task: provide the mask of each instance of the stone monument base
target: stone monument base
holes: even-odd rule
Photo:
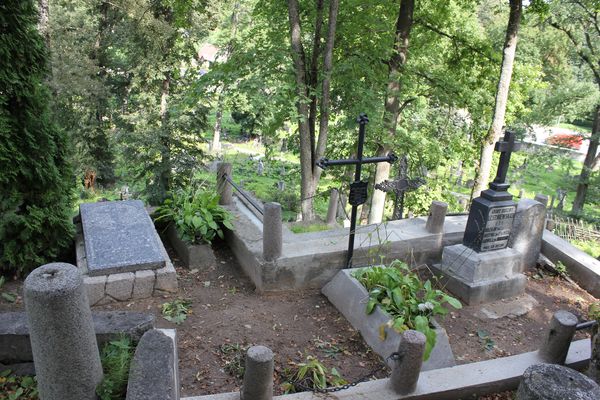
[[[520,254],[515,250],[508,248],[500,250],[479,253],[461,244],[451,246],[445,247],[442,256],[442,262],[433,266],[433,272],[440,277],[440,283],[444,286],[453,294],[469,305],[475,305],[492,302],[497,300],[514,297],[524,293],[527,278],[522,274],[517,272],[520,264]]]

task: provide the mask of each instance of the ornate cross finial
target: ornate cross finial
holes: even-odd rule
[[[504,191],[508,189],[508,185],[506,182],[506,177],[512,152],[518,151],[521,147],[521,143],[515,143],[515,133],[507,130],[504,137],[503,141],[500,141],[495,144],[495,150],[501,153],[496,177],[490,185],[490,188],[500,191]]]

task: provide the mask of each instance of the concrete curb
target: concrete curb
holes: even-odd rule
[[[400,334],[390,327],[385,327],[385,340],[381,340],[379,331],[380,326],[384,325],[392,318],[378,306],[371,315],[366,314],[365,309],[368,293],[362,284],[350,275],[358,269],[346,269],[340,271],[329,283],[322,288],[322,292],[355,329],[359,330],[363,338],[372,350],[382,357],[390,367],[395,363],[387,358],[393,353],[397,351],[400,340]],[[446,331],[438,323],[434,322],[436,328],[437,340],[428,360],[424,362],[421,369],[422,371],[454,366],[455,361]]]
[[[600,298],[600,261],[592,257],[586,253],[573,246],[548,230],[544,230],[542,241],[542,253],[554,263],[561,262],[567,267],[567,271],[570,277],[589,293],[597,298]]]
[[[338,392],[332,397],[306,392],[288,395],[276,396],[275,400],[317,400],[325,398],[334,398],[340,400],[392,400],[396,399],[417,400],[455,400],[461,398],[467,398],[516,389],[524,372],[529,366],[543,362],[538,356],[537,351],[513,356],[446,368],[424,371],[420,375],[416,391],[407,395],[398,395],[390,388],[389,379],[382,379],[361,383],[356,386],[346,390]],[[574,369],[580,370],[584,368],[589,360],[591,351],[590,340],[584,339],[572,343],[569,352],[565,365]],[[239,392],[183,398],[181,400],[239,400]]]

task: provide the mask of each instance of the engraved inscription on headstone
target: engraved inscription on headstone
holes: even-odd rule
[[[516,206],[505,206],[503,207],[496,207],[491,209],[488,218],[483,234],[481,244],[481,251],[487,251],[491,250],[502,249],[507,246],[511,230],[515,212],[516,212]]]

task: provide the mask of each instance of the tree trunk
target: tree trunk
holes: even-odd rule
[[[497,87],[492,123],[490,128],[482,144],[479,163],[476,169],[476,176],[474,185],[471,196],[471,199],[478,197],[482,191],[487,187],[489,181],[495,143],[498,141],[501,135],[505,120],[505,115],[517,44],[518,34],[522,11],[522,0],[510,0],[510,11],[503,52],[500,76]]]
[[[313,183],[316,189],[321,176],[322,170],[314,165],[318,160],[323,157],[325,153],[328,134],[328,127],[330,111],[330,89],[333,55],[333,50],[335,42],[335,37],[337,22],[337,17],[339,9],[339,0],[330,0],[328,27],[328,32],[325,47],[323,69],[322,95],[320,107],[319,135],[316,145],[315,156],[313,162]]]
[[[579,215],[583,210],[589,184],[589,178],[597,163],[597,159],[596,154],[598,149],[600,138],[600,105],[597,105],[595,112],[592,133],[588,150],[585,158],[583,167],[579,178],[579,182],[577,188],[576,196],[573,203],[572,212]]]
[[[215,121],[213,138],[212,140],[210,149],[212,153],[220,153],[221,149],[221,144],[220,140],[222,123],[223,103],[224,92],[224,88],[221,88],[218,95],[217,105],[216,112],[216,119]]]
[[[309,126],[311,142],[312,159],[315,159],[314,150],[315,152],[316,130],[317,106],[317,87],[318,83],[319,67],[318,63],[320,50],[321,37],[321,33],[323,22],[323,0],[316,0],[316,9],[315,28],[313,40],[313,49],[311,57],[311,61],[310,70],[308,76],[308,91],[310,95],[309,122]]]
[[[306,79],[305,55],[301,39],[301,30],[299,12],[298,0],[288,0],[288,12],[289,16],[291,45],[298,100],[296,104],[298,115],[298,127],[300,138],[301,187],[301,210],[303,220],[314,220],[314,215],[313,202],[314,188],[312,171],[313,167],[312,152],[309,125],[308,123],[309,115],[309,108],[307,104],[308,97]]]
[[[413,23],[414,0],[401,1],[395,32],[394,51],[388,63],[389,68],[387,90],[383,120],[384,126],[388,141],[392,140],[396,133],[397,122],[400,112],[400,96],[402,88],[400,80],[402,71],[407,59],[410,33]],[[386,195],[383,191],[375,190],[373,194],[368,223],[370,224],[382,222]],[[380,183],[389,178],[390,172],[390,163],[378,163],[376,168],[375,183]],[[377,152],[377,156],[386,156],[390,150],[389,145],[385,144],[379,144]]]
[[[38,8],[39,14],[38,29],[40,33],[44,39],[47,49],[50,50],[50,41],[49,18],[49,5],[48,0],[38,0]]]
[[[160,114],[161,126],[160,132],[161,152],[161,162],[159,174],[159,179],[160,201],[164,200],[166,194],[170,188],[171,174],[170,139],[170,130],[168,126],[169,119],[168,108],[168,102],[171,74],[167,72],[162,82],[161,89]]]

